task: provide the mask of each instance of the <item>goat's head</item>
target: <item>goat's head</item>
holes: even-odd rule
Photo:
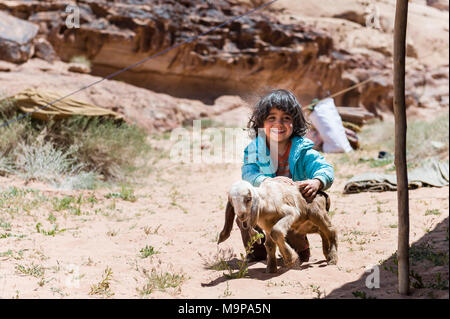
[[[242,224],[243,229],[255,226],[258,218],[259,197],[256,191],[252,185],[246,181],[240,181],[233,183],[228,194],[228,201],[225,213],[225,222],[223,230],[220,234],[218,243],[225,241],[230,235],[235,215]]]

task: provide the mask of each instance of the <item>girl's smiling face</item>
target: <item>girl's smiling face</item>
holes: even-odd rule
[[[285,112],[274,107],[272,107],[269,114],[264,121],[264,130],[266,135],[270,140],[279,144],[284,143],[288,141],[293,132],[293,121],[292,116]]]

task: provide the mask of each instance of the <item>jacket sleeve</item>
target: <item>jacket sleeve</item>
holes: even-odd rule
[[[328,189],[332,184],[334,180],[334,169],[332,165],[328,163],[322,155],[318,152],[312,149],[307,149],[303,157],[303,165],[304,171],[308,179],[318,179],[322,182],[323,186],[323,190]]]
[[[249,161],[248,149],[245,149],[244,154],[244,163],[241,169],[242,173],[242,179],[247,181],[251,184],[256,187],[259,187],[262,182],[269,177],[261,172],[260,168],[257,163],[251,160],[251,158]]]

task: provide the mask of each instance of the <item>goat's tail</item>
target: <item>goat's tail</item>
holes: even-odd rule
[[[234,208],[232,205],[231,201],[229,200],[226,207],[225,214],[225,222],[224,227],[219,236],[218,244],[219,244],[227,239],[230,235],[233,225],[235,215]]]

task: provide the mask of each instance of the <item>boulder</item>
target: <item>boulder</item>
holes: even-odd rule
[[[335,97],[336,104],[365,108],[376,115],[392,110],[392,36],[395,2],[378,1],[373,5],[366,1],[340,0],[339,6],[331,5],[329,0],[285,0],[216,29],[212,32],[206,33],[210,29],[246,12],[264,1],[254,0],[220,0],[216,1],[194,0],[148,0],[144,1],[122,0],[80,0],[76,2],[80,10],[80,28],[69,28],[64,24],[68,14],[63,11],[67,3],[50,0],[32,1],[0,1],[0,10],[5,10],[15,17],[27,19],[40,26],[39,36],[45,36],[63,61],[70,62],[77,56],[85,56],[91,63],[91,74],[103,77],[154,55],[158,56],[114,77],[119,80],[154,91],[182,98],[197,99],[212,106],[217,98],[224,95],[247,97],[250,93],[258,97],[273,88],[292,89],[303,105],[308,105],[313,98],[322,98],[345,89],[375,75],[376,79],[363,86]],[[430,7],[446,1],[416,0],[411,3],[410,14],[415,23],[408,26],[407,67],[407,78],[421,83],[426,75],[425,70],[414,70],[416,65],[439,66],[448,64],[448,13]],[[407,105],[422,105],[432,100],[420,98],[433,87],[433,95],[441,105],[448,104],[448,97],[444,93],[445,86],[439,81],[435,83],[427,81],[425,85],[407,87]],[[184,41],[188,42],[172,50],[168,48]],[[366,26],[366,22],[376,17],[380,20]],[[199,38],[192,41],[193,37],[201,34]]]
[[[18,65],[9,62],[3,61],[0,60],[0,72],[10,72],[16,68],[17,66]]]
[[[246,16],[191,41],[192,37],[206,32],[212,28],[243,14],[250,9],[236,1],[206,1],[201,0],[183,1],[169,0],[165,1],[149,0],[137,6],[133,1],[82,1],[84,8],[80,28],[67,29],[62,16],[59,24],[51,17],[44,15],[42,7],[38,14],[32,7],[27,11],[34,21],[46,24],[49,31],[47,36],[61,60],[68,62],[75,56],[85,55],[92,63],[91,74],[105,76],[166,50],[167,52],[119,75],[115,78],[144,88],[182,98],[198,99],[212,105],[217,98],[223,95],[246,96],[250,92],[260,95],[266,92],[268,88],[281,87],[293,90],[303,104],[308,104],[324,88],[330,92],[337,92],[352,84],[342,77],[345,72],[364,72],[366,77],[387,67],[389,63],[381,53],[381,58],[340,52],[335,49],[331,34],[304,21],[282,22],[271,12],[266,10]],[[374,99],[386,109],[391,108],[389,96],[392,86],[390,81],[384,81],[386,85],[377,87],[376,96],[371,96],[371,101],[361,100],[362,95],[357,92],[337,98],[337,103],[355,106],[370,104]],[[188,41],[174,50],[168,50],[171,46],[184,41]]]
[[[35,49],[35,56],[44,60],[51,63],[57,58],[57,56],[51,44],[44,38],[37,38],[34,43]]]
[[[0,12],[0,60],[3,60],[16,63],[23,63],[33,56],[34,50],[33,40],[37,33],[39,28],[34,24],[9,15],[3,12]]]
[[[91,71],[90,67],[87,65],[79,63],[70,63],[68,69],[68,71],[72,72],[79,73],[89,74]]]

